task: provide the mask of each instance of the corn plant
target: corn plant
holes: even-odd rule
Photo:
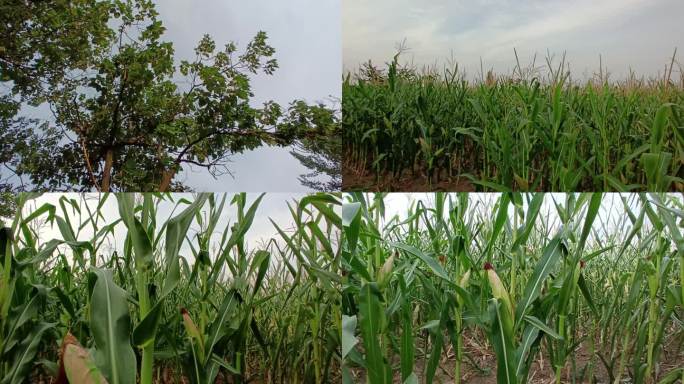
[[[492,72],[480,81],[468,81],[464,72],[457,66],[440,71],[433,67],[422,70],[400,65],[396,55],[385,72],[369,63],[344,78],[342,103],[346,166],[362,177],[373,174],[377,190],[386,181],[396,181],[406,177],[421,178],[427,190],[440,181],[463,181],[482,191],[632,191],[636,190],[663,191],[683,190],[682,168],[684,156],[684,88],[666,79],[643,80],[633,75],[623,81],[610,82],[603,76],[584,82],[573,80],[564,57],[558,64],[548,57],[545,72],[534,65],[527,71],[522,71],[519,63],[512,75],[496,75]]]
[[[55,378],[57,383],[166,383],[188,381],[194,383],[234,382],[325,383],[339,377],[340,305],[334,293],[339,291],[339,231],[341,227],[339,194],[305,195],[288,203],[290,226],[272,220],[272,236],[258,243],[247,240],[264,196],[207,194],[189,195],[161,194],[102,194],[54,195],[49,203],[36,204],[39,195],[17,194],[17,212],[10,225],[0,232],[2,267],[0,278],[0,383],[20,383]],[[45,238],[52,229],[60,235],[56,239]]]
[[[417,195],[405,211],[386,202],[387,194],[346,194],[342,212],[344,240],[342,266],[342,377],[344,382],[391,383],[466,382],[475,375],[495,375],[497,383],[525,383],[533,376],[549,382],[620,382],[628,377],[635,383],[673,383],[683,375],[682,320],[682,237],[678,222],[682,220],[682,196],[653,194],[602,195],[598,193],[572,194],[451,194]],[[483,349],[489,350],[496,358],[482,366]]]

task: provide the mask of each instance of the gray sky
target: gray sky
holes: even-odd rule
[[[162,21],[167,29],[163,39],[174,43],[177,58],[193,59],[195,46],[205,33],[213,37],[219,49],[228,41],[235,41],[240,52],[261,29],[268,34],[268,43],[276,49],[275,55],[280,67],[272,76],[259,75],[253,79],[254,101],[259,104],[271,99],[284,105],[295,99],[303,99],[309,102],[326,102],[330,96],[340,98],[341,51],[340,0],[317,1],[313,0],[261,0],[239,1],[211,0],[196,1],[178,0],[156,0],[156,4]]]
[[[272,76],[260,74],[253,77],[251,85],[254,96],[252,103],[257,108],[266,101],[273,100],[285,107],[293,100],[304,100],[310,103],[322,102],[338,108],[341,95],[342,52],[341,47],[340,0],[291,0],[287,1],[273,0],[230,1],[218,0],[189,1],[184,0],[156,0],[155,2],[166,31],[161,40],[174,43],[176,64],[185,59],[192,61],[195,57],[194,49],[204,34],[208,34],[214,39],[218,50],[230,41],[235,41],[239,54],[261,29],[268,34],[268,44],[275,48],[275,54],[279,67]],[[195,191],[257,191],[302,192],[309,191],[297,181],[298,176],[312,172],[289,154],[290,148],[270,147],[261,147],[251,151],[233,155],[228,166],[235,178],[227,174],[216,180],[202,168],[187,166],[176,177]],[[47,104],[36,108],[24,106],[22,115],[54,121]],[[20,183],[14,177],[11,182]]]
[[[626,234],[631,227],[631,223],[621,200],[622,195],[626,198],[632,212],[638,216],[641,211],[641,203],[637,194],[631,193],[620,194],[616,193],[605,193],[602,197],[601,206],[598,214],[592,226],[592,232],[589,237],[590,241],[598,237],[604,238],[608,234],[619,233]],[[419,200],[428,207],[434,207],[434,193],[390,193],[384,198],[385,208],[384,225],[396,215],[399,223],[408,217],[408,210],[412,205],[415,213],[415,206]],[[468,193],[469,199],[469,208],[472,212],[469,216],[473,215],[481,217],[475,222],[483,220],[491,221],[494,205],[500,197],[501,193]],[[559,230],[561,222],[553,200],[564,207],[566,201],[566,193],[545,193],[537,223],[543,218],[548,223],[553,235]],[[509,204],[509,218],[513,217],[513,205]],[[670,194],[682,202],[682,197],[677,194]],[[650,221],[646,217],[644,226],[650,227]],[[584,221],[584,216],[577,222],[583,225]],[[343,202],[349,202],[348,197],[344,197]],[[453,199],[458,194],[452,193]]]
[[[263,198],[256,212],[252,225],[244,238],[249,251],[254,251],[259,249],[273,237],[283,244],[280,237],[270,218],[285,232],[291,234],[295,226],[287,204],[296,207],[296,203],[307,195],[302,193],[267,193]],[[75,193],[47,193],[34,200],[30,201],[24,208],[23,213],[25,217],[43,204],[48,203],[54,205],[58,216],[65,216],[59,204],[60,198],[75,199],[81,206],[82,216],[75,212],[67,205],[67,212],[72,225],[76,230],[80,222],[85,222],[88,213],[83,204],[87,204],[94,213],[99,202],[98,196],[103,196],[96,193],[81,194]],[[176,202],[183,198],[194,201],[193,194],[176,193],[172,195],[173,201],[165,201],[160,204],[157,213],[157,222],[159,227],[170,218],[180,213],[187,205],[182,203],[176,210],[172,211]],[[235,224],[237,217],[237,207],[230,204],[234,194],[228,193],[223,212],[212,239],[218,243],[227,224]],[[107,251],[117,250],[122,251],[127,231],[125,225],[121,222],[115,226],[114,235],[109,235],[107,240],[100,249],[100,253],[106,258],[111,254]],[[98,224],[100,229],[120,218],[116,197],[111,194],[104,204],[101,211],[104,217]],[[56,223],[53,225],[45,224],[39,227],[38,231],[40,243],[45,243],[53,239],[63,239]],[[87,224],[76,236],[79,241],[90,241],[93,233],[91,225]],[[188,234],[196,247],[195,234],[199,227],[194,219]],[[192,254],[186,240],[181,249],[181,255],[192,260]],[[249,208],[260,194],[256,193],[248,193],[245,211]],[[225,194],[216,194],[215,199],[218,205]],[[69,252],[67,247],[61,246],[62,251]],[[209,203],[204,206],[204,212],[208,211]],[[45,214],[42,219],[46,218]]]
[[[418,65],[438,63],[440,69],[453,54],[455,60],[472,76],[480,73],[480,56],[486,67],[501,73],[510,72],[515,65],[514,46],[517,50],[522,66],[529,65],[536,51],[538,65],[543,63],[547,50],[559,57],[566,50],[575,80],[599,70],[599,53],[615,78],[625,75],[631,66],[637,73],[649,76],[662,72],[677,46],[679,62],[684,63],[684,24],[681,19],[684,12],[684,2],[680,0],[576,0],[572,1],[554,0],[373,0],[345,0],[343,7],[343,45],[344,71],[355,70],[360,63],[371,59],[378,64],[390,61],[397,43],[405,39],[409,50],[403,58]]]
[[[272,76],[260,75],[253,78],[252,85],[255,106],[272,99],[284,106],[296,99],[302,99],[310,103],[323,102],[330,104],[332,99],[340,99],[341,48],[340,0],[293,0],[289,1],[267,0],[234,1],[214,0],[192,1],[182,0],[157,0],[157,8],[167,30],[163,38],[174,43],[177,58],[194,59],[194,48],[205,33],[211,35],[219,48],[233,40],[241,51],[261,29],[267,33],[269,44],[275,48],[279,67]],[[235,178],[225,174],[216,181],[202,169],[186,167],[178,178],[197,191],[263,191],[296,192],[308,190],[298,182],[297,176],[311,172],[290,155],[287,148],[262,148],[232,156],[229,167]]]

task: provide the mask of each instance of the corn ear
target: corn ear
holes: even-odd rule
[[[488,262],[485,266],[485,269],[493,297],[499,300],[503,304],[505,308],[512,317],[514,315],[513,307],[510,298],[509,294],[500,278],[491,265]]]
[[[84,384],[106,384],[108,383],[98,368],[87,350],[82,347],[78,341],[69,331],[65,336],[62,343],[60,358],[60,363],[57,384],[81,383]]]

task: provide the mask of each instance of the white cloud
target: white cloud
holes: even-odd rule
[[[485,42],[485,48],[505,48],[508,52],[512,46],[522,45],[542,39],[557,36],[562,34],[569,35],[597,25],[609,25],[627,16],[634,11],[649,5],[649,1],[637,0],[606,0],[601,2],[583,0],[567,3],[556,3],[551,6],[535,9],[539,12],[531,23],[517,26],[495,35],[492,41]]]
[[[253,77],[251,85],[254,96],[254,105],[261,106],[264,101],[273,100],[284,106],[295,100],[304,100],[310,103],[325,102],[332,106],[330,98],[338,100],[341,96],[342,53],[341,49],[340,0],[261,0],[239,1],[213,0],[192,1],[184,0],[154,0],[155,5],[166,31],[161,40],[173,42],[176,60],[193,60],[195,56],[194,49],[204,34],[210,34],[219,49],[230,41],[235,41],[241,51],[261,29],[269,35],[268,43],[275,48],[279,69],[271,76],[260,74]],[[308,187],[302,185],[298,177],[312,172],[289,153],[293,148],[261,147],[254,150],[233,154],[228,165],[236,179],[224,174],[215,179],[205,170],[186,166],[177,178],[191,188],[200,191],[311,191]],[[25,106],[22,110],[22,115],[42,120],[53,121],[53,116],[46,104],[36,108]],[[0,169],[0,177],[7,178],[13,183],[20,184],[20,180],[4,169]],[[329,180],[329,176],[321,175],[318,180]],[[0,93],[7,90],[0,88]]]
[[[592,226],[592,231],[589,238],[592,241],[599,238],[604,241],[614,234],[626,235],[631,227],[628,215],[622,200],[624,198],[633,213],[638,213],[641,209],[641,203],[637,194],[631,193],[608,193],[603,195],[599,212]],[[386,224],[396,216],[398,222],[402,222],[409,217],[408,211],[411,206],[414,212],[419,201],[425,206],[431,208],[435,207],[435,199],[433,194],[427,193],[391,193],[384,198],[385,213],[381,226]],[[561,228],[562,223],[555,204],[562,206],[566,204],[567,193],[545,193],[537,222],[537,229],[543,221],[551,235],[555,235]],[[468,193],[468,212],[465,216],[477,223],[490,220],[497,201],[500,197],[501,193]],[[509,218],[513,217],[514,207],[509,205]],[[681,203],[683,202],[681,196],[674,194],[670,194]],[[646,229],[651,226],[650,220],[646,218],[644,224]],[[456,202],[457,194],[450,192],[449,197]],[[583,219],[576,220],[576,225],[583,225]],[[349,195],[344,194],[344,201],[349,201]]]
[[[245,237],[245,243],[248,251],[259,250],[272,239],[284,244],[271,220],[288,234],[296,227],[287,204],[293,206],[307,194],[299,193],[266,193],[260,203],[252,224]],[[68,217],[79,241],[91,241],[93,236],[92,226],[88,221],[89,216],[87,206],[91,212],[96,212],[103,195],[92,193],[85,194],[71,193],[49,193],[30,201],[23,209],[24,218],[46,203],[56,206],[56,214],[61,217]],[[217,205],[225,195],[227,197],[224,209],[213,236],[212,250],[217,248],[223,232],[237,221],[237,207],[231,203],[234,194],[215,194]],[[100,250],[98,257],[103,257],[107,260],[114,250],[122,252],[127,231],[125,225],[120,222],[114,228],[113,234],[108,235]],[[172,194],[173,201],[164,201],[159,204],[156,217],[158,228],[167,220],[181,212],[187,205],[182,204],[173,212],[173,206],[182,198],[193,201],[193,194]],[[39,243],[43,244],[53,239],[63,240],[58,224],[51,225],[44,223],[45,215],[38,220],[33,221],[31,225],[38,234]],[[99,229],[120,219],[117,202],[115,195],[110,195],[100,210],[102,217],[97,221]],[[180,255],[192,260],[192,253],[186,240],[180,251]],[[248,192],[245,210],[249,208],[260,194]],[[187,236],[192,239],[200,228],[194,220]],[[81,215],[72,209],[68,201],[73,199],[80,206]],[[60,206],[60,200],[64,196],[67,213],[66,216]],[[70,254],[67,246],[60,246],[63,252]],[[208,202],[204,207],[204,212],[208,211]],[[196,240],[192,243],[196,247]]]
[[[378,64],[389,60],[395,51],[395,43],[405,38],[410,49],[404,59],[419,64],[443,63],[453,55],[458,62],[465,65],[470,72],[479,72],[479,58],[498,71],[510,71],[514,64],[513,47],[517,49],[523,61],[537,53],[542,57],[548,50],[557,54],[567,51],[574,68],[597,70],[599,54],[618,72],[625,72],[629,66],[642,73],[652,75],[660,69],[674,48],[684,46],[684,24],[680,21],[684,10],[684,2],[677,0],[608,0],[600,1],[586,0],[564,1],[551,0],[501,1],[486,0],[460,1],[435,0],[430,2],[415,0],[378,0],[372,1],[348,0],[343,3],[343,34],[344,70],[354,70],[360,63],[371,59]]]
[[[219,48],[230,41],[236,41],[239,50],[244,49],[258,31],[264,30],[268,36],[268,43],[274,47],[279,67],[272,76],[261,74],[253,76],[252,85],[255,106],[260,106],[264,101],[273,100],[284,106],[297,99],[305,100],[310,103],[325,102],[341,97],[341,84],[340,79],[342,56],[341,48],[340,0],[292,0],[288,1],[272,0],[231,1],[219,0],[189,1],[185,0],[157,0],[156,4],[163,22],[167,29],[165,39],[173,41],[177,58],[194,59],[194,48],[201,37],[205,34],[211,35]],[[196,191],[309,191],[298,180],[298,176],[312,172],[289,154],[290,148],[262,147],[255,150],[234,154],[228,166],[235,176],[224,175],[215,180],[204,170],[186,166],[180,177]]]

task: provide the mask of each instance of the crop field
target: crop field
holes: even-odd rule
[[[238,194],[232,196],[220,194],[100,194],[58,195],[47,202],[45,195],[21,194],[16,197],[16,212],[0,233],[0,382],[4,384],[27,383],[283,383],[326,383],[340,379],[340,317],[339,288],[336,281],[341,220],[339,194],[317,194],[283,198],[278,220],[264,217],[262,206],[270,195]],[[260,240],[252,240],[253,224],[261,221]]]
[[[683,189],[684,139],[684,71],[678,70],[674,57],[662,78],[647,80],[632,74],[624,81],[611,81],[602,69],[591,81],[575,81],[564,59],[557,64],[548,58],[546,69],[537,67],[523,68],[518,64],[511,75],[481,74],[479,81],[468,81],[458,66],[441,72],[432,68],[422,70],[400,65],[396,56],[385,71],[368,63],[356,73],[347,75],[343,84],[343,131],[345,147],[344,190],[408,191],[475,191],[674,191]]]
[[[400,383],[681,383],[684,376],[684,201],[680,194],[544,194],[540,193],[468,194],[372,194],[352,193],[343,195],[342,328],[343,382],[377,384]]]

